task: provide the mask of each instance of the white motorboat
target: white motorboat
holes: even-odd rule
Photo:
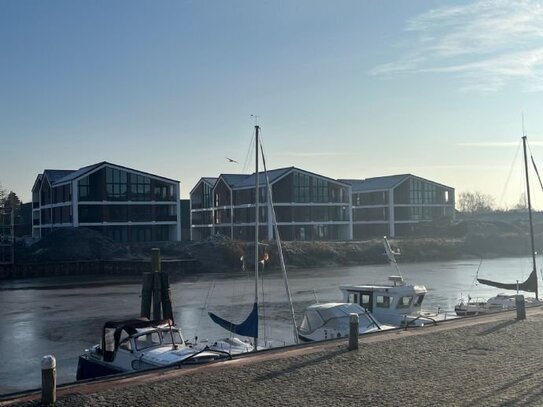
[[[230,358],[228,353],[206,348],[197,349],[185,342],[180,329],[174,326],[168,321],[154,322],[144,318],[130,320],[106,322],[103,329],[101,344],[96,345],[86,350],[79,358],[76,379],[80,380],[105,376],[113,374],[137,372],[154,368],[192,364],[197,364]]]
[[[398,327],[402,326],[422,326],[457,317],[456,315],[438,310],[434,312],[422,309],[422,304],[427,291],[426,286],[406,284],[401,275],[395,256],[400,253],[392,250],[386,236],[383,240],[385,252],[390,263],[394,265],[398,275],[390,276],[388,284],[343,285],[339,287],[343,294],[343,302],[358,304],[365,309],[371,312],[378,321]]]
[[[417,285],[405,284],[401,276],[390,276],[389,279],[393,284],[344,285],[339,287],[343,294],[343,301],[356,304],[371,312],[374,317],[380,322],[398,327],[403,326],[423,326],[430,323],[434,324],[438,321],[442,321],[454,317],[446,313],[425,311],[421,307],[427,291],[424,285]]]
[[[468,301],[461,300],[455,307],[455,311],[458,316],[472,316],[491,313],[516,309],[516,294],[506,294],[502,293],[486,300],[479,298],[471,299],[473,298],[468,297]],[[530,306],[539,305],[540,301],[532,297],[533,298],[525,298],[525,305]]]
[[[304,317],[298,329],[299,338],[303,341],[319,341],[340,338],[349,336],[350,324],[350,313],[356,313],[359,317],[359,335],[387,330],[396,328],[391,325],[382,324],[368,311],[357,304],[351,303],[318,303],[310,306],[305,310]]]

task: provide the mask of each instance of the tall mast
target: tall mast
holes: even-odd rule
[[[527,138],[524,134],[522,138],[523,142],[524,161],[525,167],[525,173],[526,183],[527,199],[529,219],[530,228],[531,248],[532,257],[533,265],[533,272],[537,275],[536,264],[536,258],[534,238],[531,201],[528,168],[527,153],[526,142]],[[536,286],[535,298],[538,299],[538,291]]]
[[[255,125],[255,260],[255,299],[254,301],[258,308],[258,292],[259,270],[259,133],[260,127],[257,125]],[[254,350],[257,351],[258,333],[257,331],[257,335],[254,339]]]

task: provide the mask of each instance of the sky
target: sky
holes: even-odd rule
[[[0,183],[28,202],[36,175],[46,169],[76,169],[103,160],[180,180],[182,196],[186,198],[200,177],[252,171],[252,155],[248,154],[257,114],[269,169],[294,166],[334,178],[359,178],[410,173],[456,188],[456,193],[476,191],[493,196],[498,206],[510,207],[519,202],[522,191],[521,155],[518,148],[524,127],[536,163],[543,163],[543,1],[464,1],[346,0],[224,1],[54,0],[0,0]],[[543,208],[543,195],[539,186],[533,200]]]

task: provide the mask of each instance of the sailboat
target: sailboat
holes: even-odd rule
[[[528,209],[530,240],[531,244],[532,270],[529,276],[524,282],[508,283],[498,282],[486,279],[477,278],[477,281],[482,284],[507,290],[512,290],[530,292],[535,293],[535,298],[526,299],[527,305],[534,305],[539,302],[538,297],[538,285],[536,259],[532,212],[527,153],[527,138],[524,134],[522,138],[523,146],[525,175],[527,202]],[[460,303],[455,306],[455,311],[457,315],[462,316],[477,315],[505,310],[516,309],[516,304],[515,295],[507,294],[499,294],[485,302],[478,299],[474,300],[468,297],[468,301],[460,300]]]
[[[272,203],[272,189],[268,177],[262,146],[259,141],[260,126],[255,125],[255,238],[254,243],[255,247],[254,254],[255,282],[254,300],[251,312],[244,321],[238,324],[228,321],[211,312],[208,313],[211,319],[216,323],[225,329],[237,335],[253,338],[253,344],[248,343],[237,338],[228,338],[217,341],[210,348],[228,352],[232,354],[248,352],[266,348],[267,346],[259,347],[259,297],[258,293],[259,273],[259,265],[265,261],[260,259],[259,240],[259,229],[260,197],[259,190],[260,186],[259,179],[259,148],[262,154],[262,158],[266,180],[268,205],[271,205],[272,222],[274,227],[275,237],[278,248],[279,257],[283,273],[283,277],[292,319],[294,330],[294,339],[297,344],[298,336],[295,320],[295,316],[286,274],[286,269],[284,261],[276,218]]]

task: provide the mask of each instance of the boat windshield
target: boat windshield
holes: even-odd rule
[[[300,329],[304,331],[310,331],[319,327],[323,325],[325,321],[323,320],[317,311],[313,310],[307,310],[300,326]]]
[[[420,307],[422,304],[424,298],[424,294],[419,294],[415,296],[414,305],[416,307]]]
[[[172,329],[170,332],[170,329],[164,329],[162,330],[161,331],[162,339],[162,343],[165,344],[179,344],[177,345],[183,344],[183,339],[178,329]],[[173,341],[172,343],[172,339],[173,337]]]
[[[155,330],[146,332],[135,337],[134,341],[137,350],[140,351],[151,347],[156,346],[161,344],[161,336],[159,332]]]

